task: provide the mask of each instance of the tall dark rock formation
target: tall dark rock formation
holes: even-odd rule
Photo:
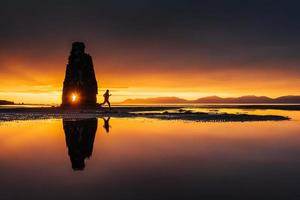
[[[93,119],[88,119],[71,121],[66,119],[63,119],[63,128],[64,128],[66,144],[68,149],[68,152],[72,166],[73,170],[83,170],[85,166],[85,159],[90,158],[92,154],[94,141],[97,129],[97,126],[98,122],[97,118],[91,118]]]
[[[98,92],[98,88],[95,74],[91,55],[85,53],[85,47],[84,43],[80,42],[73,42],[71,51],[68,63],[66,69],[65,77],[63,85],[62,104],[63,107],[92,107],[96,106],[96,96]]]

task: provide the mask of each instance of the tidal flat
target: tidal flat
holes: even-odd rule
[[[248,121],[272,121],[289,120],[290,118],[286,116],[271,114],[255,114],[246,112],[246,111],[258,109],[261,110],[273,109],[271,110],[296,110],[300,109],[297,105],[292,106],[288,105],[284,106],[280,105],[276,106],[277,105],[222,105],[201,105],[199,106],[120,106],[114,107],[111,111],[107,108],[79,109],[65,109],[58,107],[24,107],[0,108],[0,121],[24,120],[45,119],[51,119],[72,118],[76,119],[108,117],[124,118],[122,117],[131,118],[141,117],[146,118],[154,118],[164,120],[178,120],[201,121],[241,121],[239,122]],[[228,112],[228,110],[232,110],[235,109],[243,109],[245,112]],[[221,110],[227,109],[227,112]]]

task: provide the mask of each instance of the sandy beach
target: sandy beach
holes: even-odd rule
[[[154,118],[164,120],[178,120],[201,121],[241,121],[239,122],[248,121],[270,121],[289,120],[289,116],[271,115],[261,115],[241,113],[207,112],[199,112],[191,110],[186,106],[118,106],[110,110],[107,108],[85,109],[63,109],[59,107],[40,107],[6,108],[0,108],[0,121],[24,120],[45,119],[58,119],[62,118],[67,119],[78,119],[95,118],[108,117],[125,118],[123,117],[132,118],[140,117],[147,118]],[[243,109],[247,110],[260,109],[285,110],[299,110],[300,106],[298,105],[203,105],[196,108],[217,109],[215,110],[224,108],[229,109]]]

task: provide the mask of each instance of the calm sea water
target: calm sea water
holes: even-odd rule
[[[273,122],[205,122],[167,121],[138,118],[133,119],[125,118],[111,118],[108,122],[101,118],[78,121],[68,121],[59,119],[5,122],[0,122],[0,199],[152,199],[300,199],[300,111],[246,110],[229,109],[218,112],[243,112],[261,114],[278,114],[292,117],[291,121]]]

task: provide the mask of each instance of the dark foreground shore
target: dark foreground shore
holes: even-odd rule
[[[111,111],[107,108],[87,109],[63,109],[59,107],[44,108],[4,108],[0,109],[0,121],[24,120],[45,119],[59,119],[63,118],[72,120],[90,118],[113,117],[128,117],[132,118],[136,117],[153,118],[164,120],[178,120],[201,121],[238,121],[242,122],[247,121],[272,121],[289,120],[288,116],[270,115],[238,114],[219,113],[193,112],[181,106],[140,106],[138,107],[128,106],[118,107],[114,107]],[[271,109],[294,110],[300,110],[300,106],[267,105],[221,105],[223,106],[217,105],[214,106],[210,105],[206,105],[202,108],[229,108],[252,109]],[[173,110],[173,112],[168,112],[168,110]]]

